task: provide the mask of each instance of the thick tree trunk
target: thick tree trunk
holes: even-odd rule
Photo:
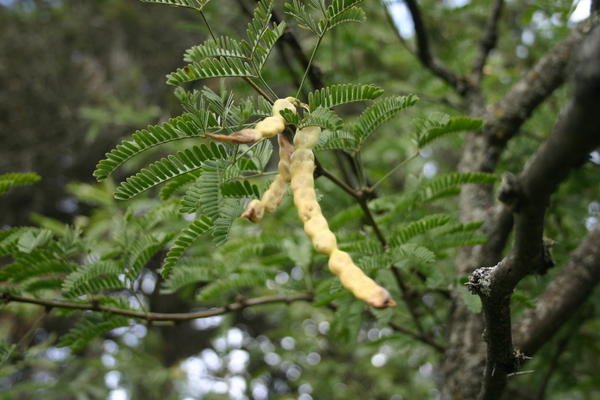
[[[463,99],[472,116],[483,118],[487,121],[482,133],[468,135],[459,167],[461,172],[476,171],[494,172],[500,156],[509,139],[518,133],[520,127],[547,97],[564,82],[570,58],[574,51],[597,23],[599,15],[595,15],[575,30],[568,38],[553,49],[544,57],[518,82],[508,92],[503,100],[485,110],[485,102],[479,88],[475,87],[468,90]],[[447,349],[438,369],[442,399],[455,400],[478,399],[483,381],[486,361],[486,348],[484,324],[482,314],[473,314],[462,300],[459,293],[455,291],[452,296],[448,325],[448,342]],[[456,272],[458,277],[468,275],[477,268],[495,266],[502,258],[502,253],[512,226],[512,213],[498,204],[490,187],[468,186],[463,189],[460,200],[460,215],[463,222],[478,220],[484,221],[484,231],[490,240],[484,245],[462,249],[456,257]]]

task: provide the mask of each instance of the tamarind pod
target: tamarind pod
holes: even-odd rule
[[[282,200],[287,190],[288,183],[291,177],[290,168],[290,162],[291,156],[295,148],[284,135],[279,135],[278,138],[280,159],[278,165],[278,173],[275,179],[265,192],[260,200],[252,200],[248,205],[246,209],[240,216],[248,219],[252,222],[259,222],[263,217],[265,212],[271,213],[275,210]]]
[[[243,129],[243,130],[233,133],[229,135],[217,134],[207,134],[207,136],[216,141],[225,142],[229,142],[239,144],[249,144],[254,143],[259,140],[263,137],[261,132],[255,129]]]
[[[354,296],[375,308],[383,308],[392,307],[396,305],[395,301],[391,297],[386,289],[383,288],[370,278],[364,274],[362,270],[354,264],[352,259],[348,253],[336,249],[331,254],[328,264],[329,268],[334,274],[338,276],[343,286],[354,294]]]
[[[273,116],[267,117],[256,124],[254,129],[260,133],[262,138],[269,138],[281,133],[285,130],[285,120],[282,116],[278,115],[279,116]]]
[[[241,215],[242,218],[246,218],[254,223],[258,222],[263,219],[265,209],[261,201],[257,199],[252,199],[245,210]]]
[[[254,143],[264,138],[269,138],[282,133],[285,129],[285,119],[281,116],[280,112],[286,109],[296,113],[296,106],[301,104],[298,100],[292,97],[288,97],[284,99],[277,99],[272,106],[272,115],[256,123],[254,128],[241,130],[230,135],[214,134],[207,134],[207,136],[217,141],[241,144],[247,144]]]
[[[301,129],[301,134],[294,137],[294,146],[299,149],[304,149],[308,150],[312,155],[312,148],[314,148],[318,142],[320,136],[321,128],[317,126],[309,126]],[[314,162],[314,155],[313,160]]]
[[[280,112],[286,109],[290,110],[295,113],[296,111],[296,105],[300,105],[297,99],[292,97],[288,97],[284,99],[277,99],[274,103],[272,107],[272,116],[280,116]]]
[[[344,287],[350,291],[359,299],[376,308],[383,308],[390,307],[396,304],[387,291],[364,273],[352,260],[349,254],[337,249],[337,241],[326,220],[322,213],[316,197],[313,174],[315,166],[312,149],[319,141],[320,127],[305,127],[297,131],[294,139],[295,151],[291,157],[291,186],[299,217],[303,221],[305,232],[310,239],[316,251],[329,256],[328,264],[330,271],[337,276]]]

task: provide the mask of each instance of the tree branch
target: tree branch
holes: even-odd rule
[[[431,52],[428,35],[421,15],[421,12],[416,0],[404,0],[412,18],[415,31],[417,48],[417,54],[419,61],[435,75],[442,79],[461,94],[464,95],[468,88],[466,81],[460,78],[438,60],[434,58]]]
[[[436,341],[432,338],[421,333],[414,332],[392,321],[391,320],[388,324],[393,330],[398,332],[403,333],[416,339],[430,346],[438,352],[442,354],[445,350],[445,347],[441,344]]]
[[[275,295],[244,299],[225,305],[202,311],[185,313],[157,313],[123,309],[117,307],[107,306],[96,303],[82,303],[24,297],[15,295],[8,293],[2,293],[0,296],[0,301],[11,303],[9,302],[32,304],[49,308],[54,308],[83,310],[101,312],[133,318],[150,322],[166,321],[173,322],[181,322],[210,317],[224,314],[235,311],[239,311],[249,307],[266,304],[281,303],[290,303],[298,301],[312,301],[313,297],[312,293],[302,293],[288,296],[284,295]]]
[[[589,233],[572,255],[564,270],[550,283],[545,291],[536,302],[535,308],[525,312],[513,329],[515,347],[529,355],[535,354],[581,306],[589,297],[600,280],[600,235],[600,225]]]
[[[572,170],[580,166],[589,154],[600,142],[600,131],[597,125],[597,113],[600,108],[600,27],[590,33],[580,50],[575,74],[574,95],[559,117],[552,134],[527,164],[526,168],[513,185],[515,214],[515,239],[512,253],[492,268],[480,268],[473,272],[468,285],[471,290],[479,295],[482,301],[486,331],[487,357],[484,382],[480,395],[480,399],[496,399],[501,395],[506,384],[507,374],[519,369],[520,357],[513,351],[511,329],[510,302],[511,293],[521,279],[534,272],[544,273],[551,263],[548,257],[543,241],[544,215],[551,195]]]
[[[474,171],[493,172],[496,168],[499,159],[509,140],[517,134],[520,128],[538,106],[550,96],[554,90],[564,82],[569,61],[573,52],[581,43],[594,26],[600,24],[600,15],[595,15],[580,23],[569,36],[540,59],[532,69],[506,93],[502,100],[489,108],[485,117],[485,124],[482,132],[469,134],[458,170],[465,172]],[[501,240],[494,243],[500,247],[491,248],[491,244],[476,247],[470,250],[462,250],[458,260],[458,273],[470,273],[476,265],[492,265],[498,261],[511,226],[506,210],[501,209],[505,216],[496,215],[493,208],[495,199],[492,188],[487,185],[467,185],[461,192],[461,215],[464,220],[483,220],[490,221],[483,227],[487,234],[497,229],[494,220],[502,220],[508,228],[504,236],[496,236]]]
[[[486,156],[489,160],[482,170],[492,171],[501,152],[509,140],[517,134],[521,126],[531,115],[538,106],[564,82],[571,56],[592,29],[600,23],[600,15],[594,15],[578,25],[566,39],[557,45],[543,57],[506,93],[501,100],[490,108],[483,133],[490,151]]]
[[[473,83],[478,87],[480,83],[483,75],[483,69],[490,53],[496,45],[498,37],[498,27],[503,5],[503,0],[495,0],[488,18],[487,21],[484,35],[479,46],[479,51],[473,65],[472,72],[472,77]]]

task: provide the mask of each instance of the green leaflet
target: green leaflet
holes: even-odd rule
[[[435,215],[431,215],[412,222],[397,229],[393,232],[392,237],[389,245],[396,246],[406,243],[410,239],[433,229],[444,225],[448,223],[450,219],[449,215],[440,214]]]
[[[184,57],[184,61],[189,63],[200,62],[207,58],[233,57],[236,58],[246,58],[245,54],[242,49],[241,44],[236,40],[227,36],[222,36],[215,39],[208,39],[202,44],[194,46],[186,50]]]
[[[313,111],[309,114],[304,117],[297,127],[300,129],[309,126],[318,126],[324,129],[327,129],[332,131],[336,131],[340,129],[342,125],[342,121],[340,117],[334,112],[324,107],[318,107]]]
[[[169,235],[161,235],[143,234],[127,246],[126,251],[124,267],[124,271],[128,279],[132,282],[137,278],[143,268],[158,251],[164,247],[169,238]]]
[[[434,114],[424,121],[420,121],[418,132],[415,139],[420,149],[434,141],[449,134],[468,131],[475,131],[480,129],[483,125],[483,121],[479,119],[464,117],[450,117],[444,114]]]
[[[355,140],[358,148],[362,145],[367,138],[380,126],[394,117],[402,110],[415,104],[418,99],[415,95],[408,95],[406,96],[390,96],[376,101],[357,118],[352,125],[352,130],[355,136]]]
[[[212,229],[213,225],[213,221],[206,216],[200,215],[176,236],[173,245],[167,254],[161,268],[160,272],[163,277],[168,277],[173,267],[179,260],[187,248],[197,239]]]
[[[235,273],[231,274],[224,279],[218,279],[211,282],[203,287],[198,297],[198,301],[205,301],[220,298],[231,292],[238,292],[245,288],[250,288],[258,286],[264,286],[265,281],[273,276],[275,274],[264,270],[251,270],[253,271]]]
[[[227,159],[228,155],[223,145],[217,145],[211,142],[210,145],[200,145],[178,152],[175,156],[171,155],[151,164],[126,180],[119,185],[115,193],[115,198],[121,200],[125,200],[133,197],[151,188],[171,179],[200,169],[204,166],[204,162],[208,160]]]
[[[293,0],[294,1],[285,3],[285,13],[295,19],[299,27],[310,31],[317,36],[322,36],[328,31],[343,23],[350,22],[363,22],[365,19],[365,12],[358,6],[363,0],[333,0],[323,13],[320,2],[316,0],[303,1]]]
[[[205,59],[199,62],[194,62],[176,70],[175,72],[167,75],[167,83],[171,85],[180,85],[184,83],[202,79],[220,77],[255,77],[255,73],[248,64],[248,63],[236,58],[213,58]]]
[[[366,18],[364,11],[357,5],[363,1],[361,0],[333,0],[326,11],[324,20],[320,21],[319,25],[322,32],[325,32],[330,30],[341,24],[349,22],[363,22]]]
[[[191,8],[200,11],[208,4],[210,0],[139,0],[145,3],[151,3],[183,7]]]
[[[144,129],[136,131],[130,139],[125,139],[112,150],[106,154],[106,158],[98,163],[94,172],[94,176],[100,181],[105,179],[121,165],[128,160],[137,155],[153,147],[173,141],[197,137],[204,135],[209,127],[218,127],[216,119],[211,113],[206,112],[201,116],[187,113],[160,124],[156,125],[151,125]]]
[[[246,180],[238,181],[226,182],[221,185],[221,192],[224,197],[242,197],[259,198],[261,194],[257,186],[253,184]]]
[[[0,195],[4,194],[14,187],[21,186],[25,186],[37,183],[42,179],[38,174],[30,172],[24,173],[17,173],[13,172],[9,173],[0,174]]]
[[[328,86],[316,91],[309,93],[308,98],[309,106],[310,110],[314,110],[319,107],[330,108],[341,105],[356,102],[360,102],[374,100],[383,94],[383,89],[371,84],[338,84]]]
[[[87,295],[95,293],[100,293],[106,290],[112,290],[125,288],[125,284],[118,276],[123,273],[122,266],[114,261],[107,260],[79,266],[77,270],[68,275],[64,280],[62,287],[63,292],[66,297],[76,297],[82,295]]]
[[[125,317],[99,313],[90,314],[84,315],[70,331],[62,337],[59,343],[59,346],[69,346],[75,351],[83,349],[90,341],[103,334],[116,328],[129,325],[129,320]]]

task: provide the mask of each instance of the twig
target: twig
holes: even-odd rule
[[[432,56],[427,32],[421,14],[421,12],[416,0],[405,0],[405,3],[411,15],[415,31],[417,46],[417,55],[422,64],[430,70],[434,74],[443,80],[456,90],[460,95],[465,95],[468,87],[464,79],[461,79],[439,61]]]
[[[430,337],[410,330],[392,321],[387,324],[394,330],[403,333],[431,346],[433,348],[440,353],[443,354],[445,350],[445,347]]]
[[[132,310],[128,310],[110,306],[106,306],[96,303],[82,303],[24,297],[15,295],[8,293],[1,293],[0,300],[7,303],[13,302],[20,303],[32,304],[49,308],[74,309],[101,312],[133,318],[150,322],[159,321],[181,322],[210,317],[225,314],[230,312],[243,310],[248,307],[266,304],[281,303],[290,303],[298,301],[312,301],[313,297],[312,293],[302,293],[288,296],[284,295],[275,295],[244,299],[225,305],[202,311],[185,313],[165,313],[147,312]]]
[[[299,96],[302,90],[303,85],[309,73],[310,69],[312,65],[318,49],[319,48],[324,36],[324,33],[319,36],[317,41],[308,61],[306,68],[297,91],[296,96],[297,97]]]
[[[370,186],[370,190],[373,190],[386,179],[391,175],[400,167],[410,161],[419,156],[419,152],[418,151],[413,154],[407,158],[401,161],[395,166],[386,173],[376,182]]]
[[[504,1],[502,0],[495,0],[489,16],[487,20],[485,32],[480,44],[478,53],[473,65],[472,72],[472,78],[475,85],[479,85],[483,75],[483,69],[490,53],[496,45],[498,37],[498,27]]]
[[[339,178],[323,167],[321,163],[316,159],[316,168],[315,173],[319,176],[324,176],[351,196],[356,199],[360,199],[360,194],[356,190],[351,187],[345,182]]]

